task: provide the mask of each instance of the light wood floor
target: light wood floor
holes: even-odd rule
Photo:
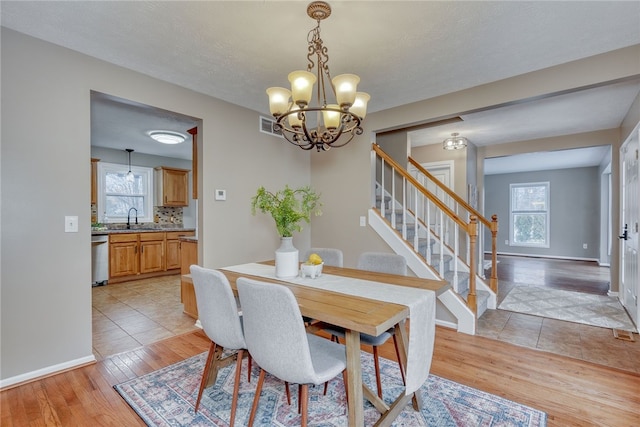
[[[571,358],[522,347],[482,337],[460,334],[448,329],[438,327],[431,373],[537,408],[548,413],[548,426],[637,426],[640,419],[640,375]],[[202,352],[209,347],[203,332],[197,331],[170,338],[135,350],[106,358],[93,365],[77,369],[4,391],[0,394],[2,426],[143,426],[144,424],[111,386],[158,369]],[[393,345],[389,343],[382,347],[382,357],[394,358]]]
[[[609,330],[538,318],[524,320],[513,313],[505,322],[481,327],[479,336],[470,336],[437,327],[432,373],[548,412],[550,426],[640,426],[640,342],[626,343],[612,339]],[[94,349],[99,363],[0,392],[1,426],[50,425],[71,426],[100,425],[134,426],[144,424],[112,388],[116,384],[171,364],[207,350],[209,344],[201,331],[194,331],[192,320],[181,314],[175,304],[177,286],[168,278],[159,288],[149,281],[140,281],[125,287],[112,285],[94,289]],[[502,256],[498,271],[501,286],[500,301],[512,286],[522,280],[534,285],[565,287],[573,290],[602,293],[607,271],[591,264],[563,264],[558,261]],[[599,356],[592,361],[585,357],[564,352],[562,345],[581,335],[581,328],[588,332],[600,332],[578,344]],[[395,359],[394,347],[389,344],[381,348],[382,357]],[[159,290],[158,296],[150,297],[150,289]],[[554,344],[544,348],[548,335]],[[529,344],[520,341],[522,336],[529,337]],[[620,366],[619,358],[627,361],[625,366]]]

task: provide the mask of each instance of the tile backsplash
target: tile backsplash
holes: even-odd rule
[[[183,207],[169,207],[155,206],[153,212],[154,222],[160,225],[183,225]],[[91,204],[91,222],[94,223],[101,221],[103,219],[98,214],[96,204]]]

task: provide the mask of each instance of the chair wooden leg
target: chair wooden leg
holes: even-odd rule
[[[195,411],[197,413],[199,406],[204,388],[205,389],[208,378],[209,371],[210,371],[214,356],[215,355],[216,345],[212,340],[210,346],[209,352],[204,367],[200,386],[195,407]]]
[[[301,384],[299,384],[298,397],[298,411],[299,415],[301,413],[302,405],[302,391],[303,385]]]
[[[325,382],[324,387],[323,395],[327,396],[326,395],[328,390],[328,382],[329,381]]]
[[[379,398],[382,399],[382,389],[379,364],[378,350],[377,346],[373,346],[373,352],[375,371],[376,380],[377,392]]]
[[[396,355],[402,379],[404,385],[406,385],[405,374],[403,365],[402,360],[400,354],[399,348],[396,335],[394,333],[393,338]]]
[[[290,407],[291,403],[291,397],[290,393],[289,384],[288,382],[285,382],[285,390],[287,401],[287,403]]]
[[[255,419],[256,412],[258,407],[260,395],[263,384],[266,371],[261,368],[253,402],[252,406],[249,420],[248,427],[252,427]]]
[[[302,416],[301,423],[301,427],[307,427],[308,407],[308,384],[304,384],[300,386],[299,401],[301,402],[302,406],[300,411]]]
[[[237,354],[235,380],[233,393],[232,400],[231,412],[230,417],[230,427],[234,427],[234,423],[237,405],[238,398],[238,394],[240,379],[241,375],[242,361],[244,350],[240,349]]]
[[[347,405],[348,405],[348,399],[349,401],[348,392],[348,385],[347,387],[348,381],[347,371],[346,369],[342,371],[343,376],[343,380],[345,392],[345,397]]]
[[[247,350],[248,360],[248,365],[247,380],[249,384],[250,382],[252,370],[252,358],[250,354]]]

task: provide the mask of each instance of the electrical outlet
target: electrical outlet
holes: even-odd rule
[[[509,245],[509,240],[505,240],[505,245]]]
[[[583,243],[583,249],[587,249],[588,248],[588,244],[587,243]]]
[[[359,220],[359,224],[361,227],[365,227],[366,225],[366,217],[364,216],[360,216]]]

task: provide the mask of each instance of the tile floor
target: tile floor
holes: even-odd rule
[[[552,319],[501,310],[488,310],[478,321],[478,335],[497,340],[509,342],[516,345],[567,356],[640,374],[640,341],[638,334],[634,334],[635,341],[631,342],[615,338],[611,329]],[[499,286],[498,305],[516,284],[512,282],[501,281]]]
[[[93,353],[98,360],[110,355],[130,350],[169,337],[196,330],[194,319],[182,313],[183,308],[180,299],[180,275],[174,275],[150,279],[144,279],[92,288],[93,346]]]

